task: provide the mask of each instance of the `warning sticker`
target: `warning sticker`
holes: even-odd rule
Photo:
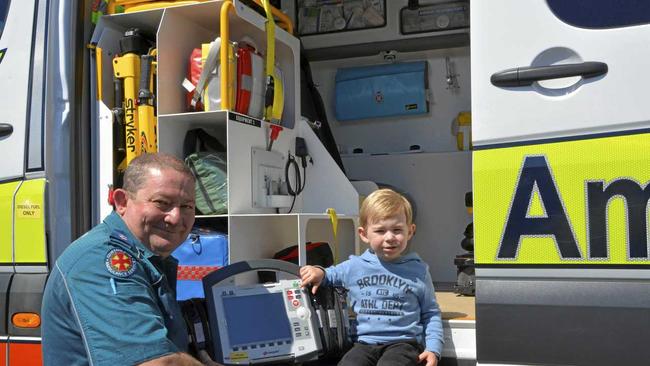
[[[25,201],[16,205],[16,216],[19,218],[29,218],[40,219],[42,215],[42,206],[37,203],[32,203],[29,201]]]
[[[239,361],[248,359],[249,357],[247,352],[234,352],[230,353],[230,360],[233,361]]]

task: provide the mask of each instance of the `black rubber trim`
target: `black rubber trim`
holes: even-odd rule
[[[299,266],[290,262],[272,259],[258,259],[256,260],[242,261],[224,267],[205,276],[203,280],[204,290],[206,294],[210,291],[213,286],[233,276],[243,273],[260,270],[269,270],[283,272],[299,277]]]

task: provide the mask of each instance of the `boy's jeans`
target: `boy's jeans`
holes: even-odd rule
[[[403,341],[377,345],[355,343],[351,350],[346,353],[338,364],[340,366],[418,366],[418,356],[424,349],[422,345],[415,341]]]

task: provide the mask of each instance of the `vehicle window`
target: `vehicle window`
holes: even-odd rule
[[[0,36],[1,38],[5,25],[6,21],[10,3],[12,1],[8,0],[0,0]]]
[[[578,27],[595,29],[602,28],[612,28],[629,26],[650,23],[650,1],[646,0],[628,0],[624,1],[618,0],[547,0],[547,4],[558,18],[567,23]]]

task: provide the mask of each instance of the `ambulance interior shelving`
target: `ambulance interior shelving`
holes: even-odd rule
[[[401,33],[400,14],[411,2],[406,0],[372,1],[386,6],[386,25],[375,28],[313,34],[300,36],[316,84],[325,105],[328,121],[340,153],[347,177],[360,189],[360,194],[365,196],[364,187],[371,182],[389,186],[408,195],[416,211],[415,223],[418,229],[410,244],[429,266],[443,314],[445,337],[443,356],[468,360],[476,359],[474,297],[457,295],[453,290],[457,279],[457,269],[453,259],[466,251],[460,246],[464,231],[473,218],[465,206],[465,194],[472,190],[471,167],[471,152],[469,148],[469,131],[465,132],[464,142],[457,139],[459,113],[471,111],[469,26],[448,30],[443,27],[434,31],[405,34]],[[428,65],[428,114],[341,121],[336,120],[335,99],[335,82],[337,70],[353,67],[413,62],[425,60]],[[296,0],[283,0],[282,7],[296,22],[297,34],[301,31],[300,17],[296,13]],[[418,6],[434,8],[438,4],[469,6],[469,2],[420,0]]]
[[[94,217],[98,221],[111,211],[105,202],[112,179],[112,143],[111,110],[114,104],[111,60],[119,51],[119,40],[127,29],[136,27],[155,37],[157,52],[157,116],[159,150],[182,158],[183,137],[188,130],[200,127],[219,139],[227,148],[228,194],[228,214],[199,216],[196,223],[226,229],[229,239],[229,262],[271,257],[280,250],[296,243],[300,248],[299,263],[306,263],[305,242],[324,241],[335,247],[339,262],[366,249],[356,236],[359,199],[366,195],[369,187],[386,185],[406,194],[414,203],[417,231],[410,244],[429,265],[443,313],[446,343],[442,356],[470,360],[476,359],[473,297],[456,295],[453,291],[457,273],[454,258],[463,252],[460,244],[465,228],[473,220],[465,206],[465,194],[471,190],[471,154],[466,134],[464,144],[454,133],[460,112],[470,112],[470,71],[469,28],[430,31],[405,35],[400,33],[400,10],[409,4],[406,0],[379,1],[389,15],[381,28],[301,36],[305,54],[310,62],[313,78],[323,99],[330,125],[345,168],[343,173],[301,114],[300,75],[300,41],[276,26],[276,63],[282,70],[284,86],[284,110],[280,124],[283,128],[271,151],[267,151],[271,123],[263,121],[257,126],[237,121],[232,113],[222,110],[187,112],[185,90],[182,85],[186,77],[189,56],[193,49],[215,40],[219,35],[221,23],[219,16],[224,0],[102,17],[95,30],[92,41],[101,51],[101,57],[91,57],[91,70],[97,70],[98,76],[91,78],[97,103],[93,107],[95,143],[99,146],[94,166],[95,208]],[[334,107],[336,70],[350,67],[408,62],[425,61],[427,65],[428,112],[418,115],[347,121],[336,121]],[[255,189],[265,177],[277,178],[285,173],[275,168],[273,164],[284,166],[288,153],[295,154],[295,137],[304,137],[312,161],[305,170],[307,185],[289,214],[287,206],[277,205]],[[228,16],[231,41],[248,37],[263,54],[266,50],[265,18],[238,1],[234,1],[234,9]],[[294,20],[296,2],[282,0],[282,10]],[[333,234],[331,218],[325,211],[334,207],[338,218],[337,236]],[[251,276],[243,276],[236,281],[248,282],[256,280]]]

